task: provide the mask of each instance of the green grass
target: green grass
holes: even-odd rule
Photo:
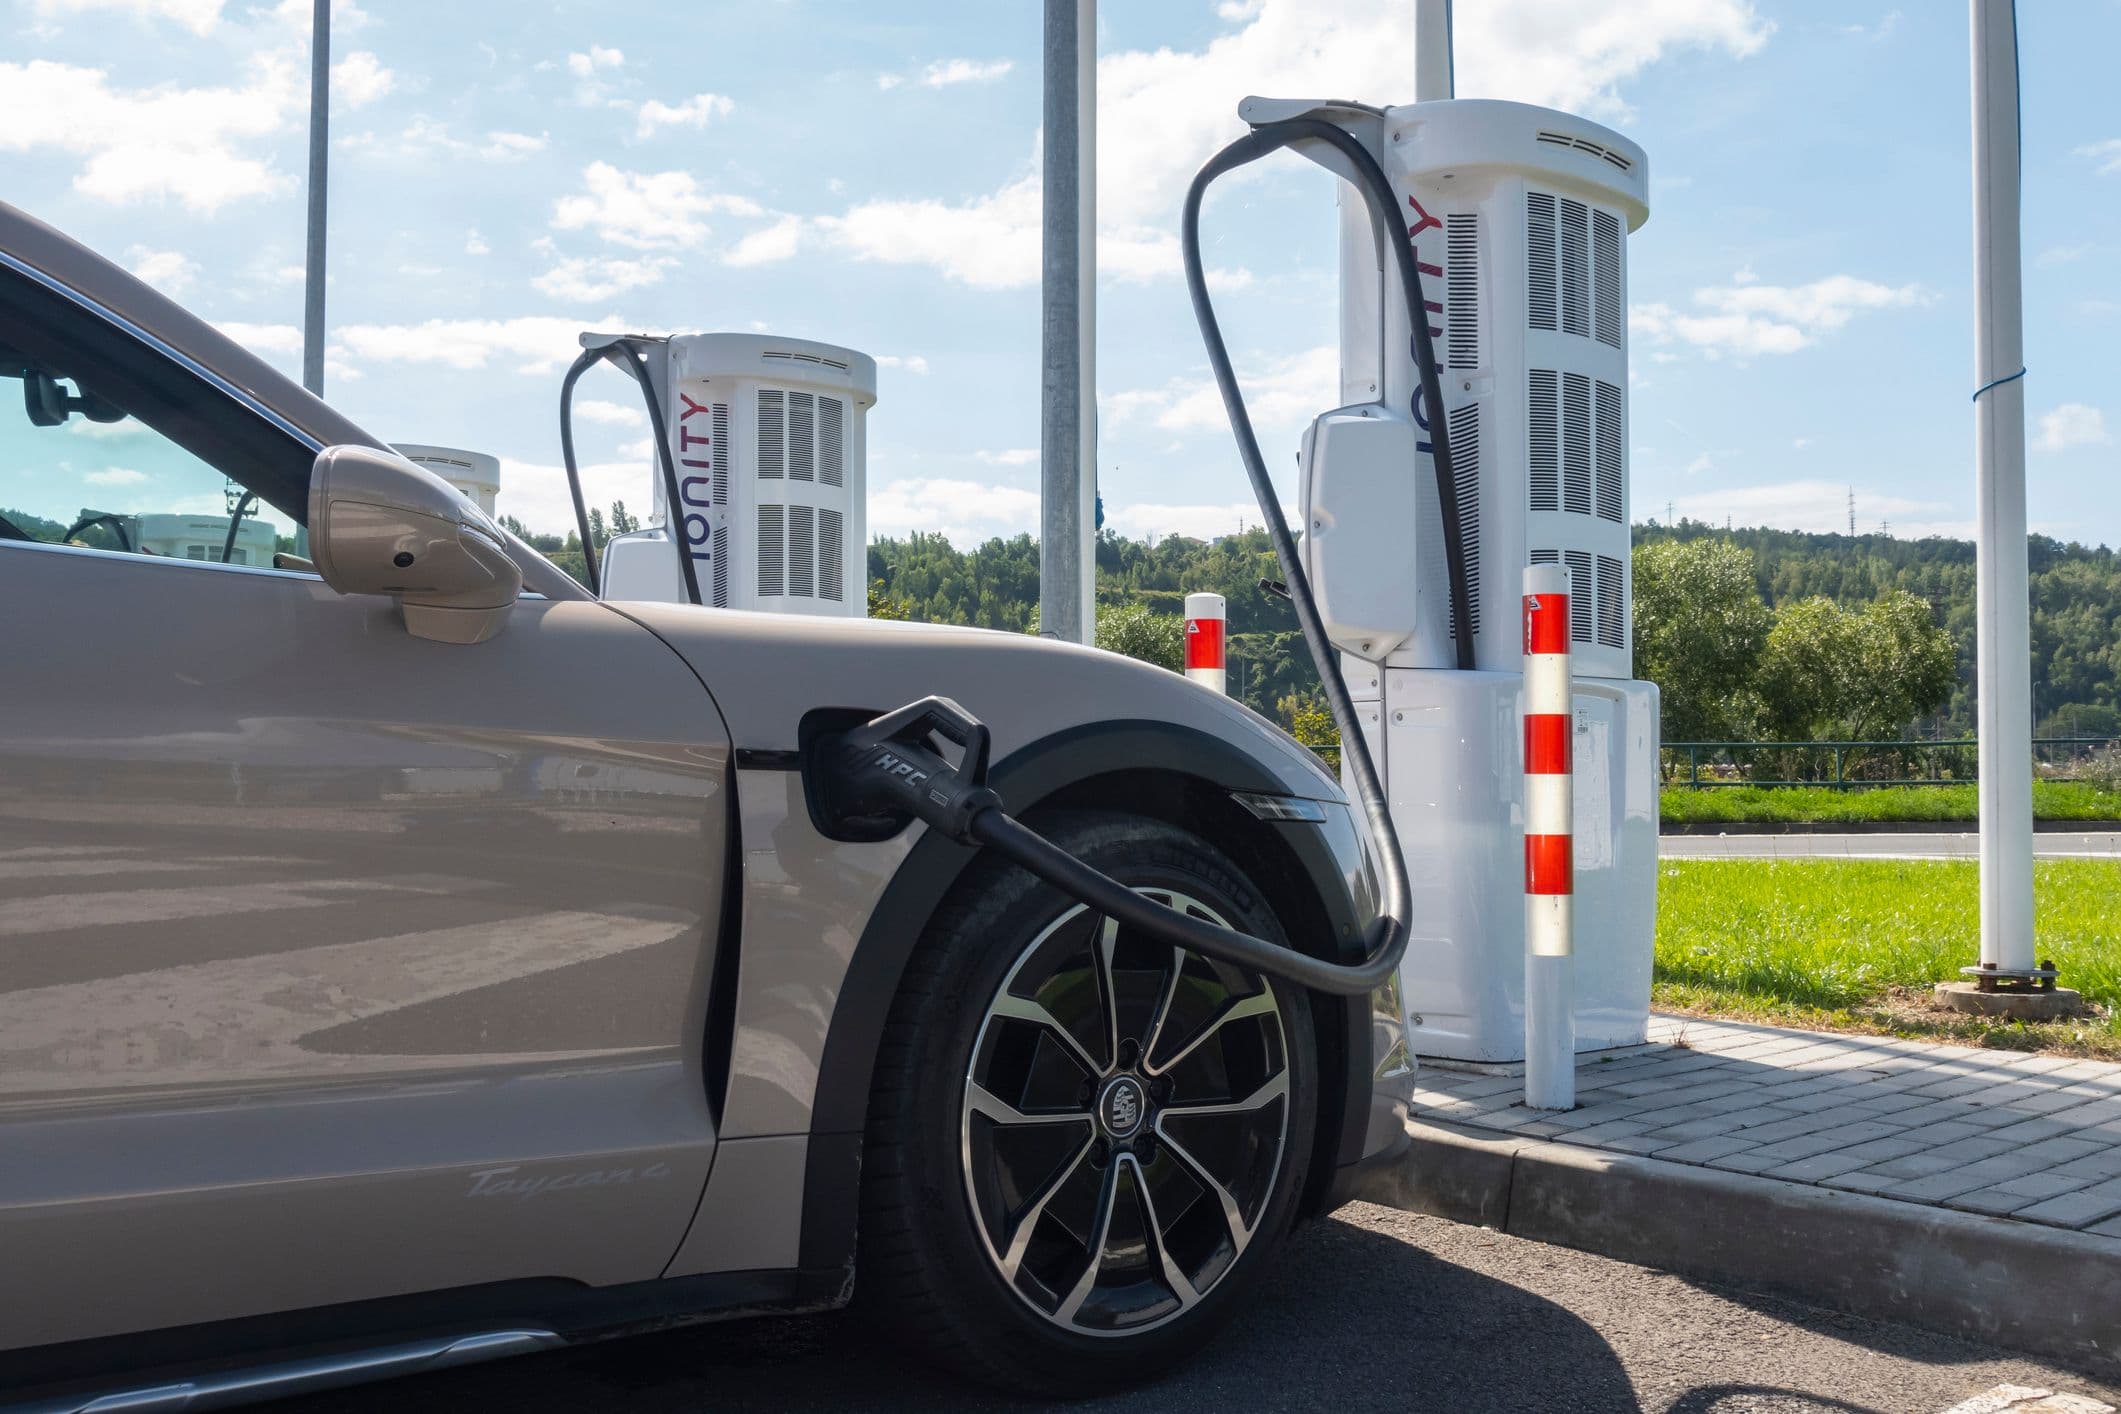
[[[2063,985],[2080,990],[2101,1014],[2077,1020],[2029,1026],[1991,1023],[1933,1009],[1928,988],[1978,959],[1978,874],[1973,862],[1797,859],[1665,861],[1660,868],[1654,999],[1660,1009],[1818,1028],[1863,1030],[2021,1049],[2055,1049],[2121,1057],[2121,860],[2052,860],[2035,864],[2036,952],[2058,964]]]
[[[1810,787],[1733,786],[1706,788],[1668,787],[1662,791],[1661,810],[1664,822],[1973,821],[1976,817],[1976,788],[1972,783],[1946,786],[1889,786],[1851,790]],[[2121,792],[2079,782],[2036,781],[2033,786],[2035,818],[2059,820],[2121,820]]]

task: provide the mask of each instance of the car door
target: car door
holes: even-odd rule
[[[0,1349],[431,1290],[552,1276],[600,1285],[655,1277],[678,1247],[701,1192],[714,1141],[699,1046],[726,867],[728,736],[698,678],[653,635],[594,602],[522,599],[498,638],[465,647],[410,637],[389,599],[337,595],[304,568],[273,568],[304,511],[312,444],[246,393],[0,261],[0,599],[0,1254]],[[42,423],[16,411],[11,376]]]

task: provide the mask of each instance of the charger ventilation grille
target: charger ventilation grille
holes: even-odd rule
[[[841,487],[844,483],[844,437],[845,403],[837,398],[822,396],[818,399],[819,433],[819,458],[818,479],[824,486]]]
[[[759,389],[757,396],[758,447],[758,478],[763,479],[783,479],[785,475],[785,392],[777,389]]]
[[[1622,171],[1630,170],[1634,164],[1628,157],[1601,144],[1585,138],[1550,130],[1537,130],[1535,139],[1542,144],[1561,147],[1584,153],[1600,159]]]
[[[1556,224],[1556,198],[1549,193],[1527,192],[1527,247],[1529,322],[1532,329],[1552,331],[1558,328],[1558,307],[1555,236]]]
[[[1570,636],[1572,641],[1617,649],[1626,648],[1625,568],[1618,558],[1577,550],[1534,549],[1528,554],[1531,564],[1565,564],[1570,580]]]
[[[817,597],[837,602],[844,602],[843,514],[835,510],[820,507],[818,514],[819,559]]]
[[[1625,496],[1621,389],[1600,379],[1596,384],[1596,512],[1600,518],[1617,524],[1623,522]]]
[[[1528,508],[1533,511],[1555,511],[1559,509],[1559,375],[1555,370],[1531,369],[1529,375],[1529,477]]]
[[[714,403],[710,410],[712,446],[710,450],[710,465],[712,480],[712,501],[716,507],[726,507],[729,503],[729,445],[730,409],[727,403]],[[717,548],[716,559],[719,565],[721,557]]]
[[[1526,194],[1527,227],[1528,323],[1532,329],[1596,339],[1616,349],[1622,346],[1624,330],[1622,229],[1617,215],[1577,200],[1529,190]]]
[[[1592,214],[1593,253],[1595,266],[1595,338],[1617,349],[1622,343],[1621,247],[1618,217],[1604,210],[1594,210]]]
[[[1588,515],[1591,511],[1593,477],[1590,398],[1590,377],[1579,373],[1563,372],[1561,376],[1562,390],[1562,509],[1568,512]]]
[[[711,602],[716,607],[729,607],[728,530],[726,524],[714,528],[711,539],[713,562],[711,576]]]
[[[777,504],[762,504],[757,507],[757,554],[758,558],[757,591],[761,597],[781,597],[784,593],[784,523],[785,507]]]
[[[815,508],[809,505],[797,504],[789,506],[787,593],[792,597],[815,597]]]
[[[1480,442],[1479,405],[1469,403],[1449,411],[1447,422],[1461,544],[1469,589],[1469,631],[1477,635],[1481,630]],[[1453,639],[1459,634],[1454,609],[1450,620]]]
[[[1454,213],[1446,216],[1447,265],[1446,288],[1447,312],[1447,366],[1456,369],[1477,369],[1481,363],[1479,331],[1479,216],[1475,213]]]
[[[809,482],[815,480],[815,395],[805,392],[792,392],[789,396],[789,479]]]

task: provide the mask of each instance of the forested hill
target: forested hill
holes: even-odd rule
[[[1762,597],[1771,608],[1821,595],[1851,607],[1868,604],[1888,589],[1902,588],[1925,600],[1959,647],[1960,682],[1933,730],[1955,733],[1971,729],[1975,564],[1972,542],[1722,528],[1685,520],[1675,527],[1637,526],[1636,540],[1725,538],[1751,552]],[[1144,543],[1105,532],[1098,545],[1098,595],[1103,607],[1139,602],[1159,613],[1179,615],[1185,592],[1222,592],[1229,602],[1232,689],[1266,715],[1287,717],[1281,701],[1315,692],[1316,681],[1287,603],[1258,589],[1259,579],[1280,577],[1263,529],[1207,542],[1178,535]],[[2093,549],[2036,536],[2031,538],[2035,718],[2042,734],[2111,734],[2121,731],[2121,558],[2104,546]],[[1027,535],[959,551],[938,535],[878,540],[869,551],[869,574],[883,600],[913,618],[1022,631],[1029,626],[1037,602],[1037,544]]]
[[[1771,608],[1820,595],[1849,607],[1869,603],[1888,589],[1902,588],[1924,599],[1958,647],[1959,682],[1938,726],[1949,733],[1971,732],[1976,567],[1973,542],[1941,538],[1901,539],[1886,535],[1813,534],[1754,528],[1731,531],[1684,519],[1675,527],[1637,526],[1634,540],[1724,538],[1751,552],[1761,595]],[[2034,534],[2029,540],[2034,717],[2037,735],[2111,735],[2121,730],[2121,556],[2105,546],[2091,548]]]

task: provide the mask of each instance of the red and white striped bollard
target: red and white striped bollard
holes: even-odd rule
[[[1223,595],[1210,592],[1188,593],[1184,601],[1185,635],[1185,675],[1220,693],[1227,693],[1226,656],[1226,601]]]
[[[1523,659],[1525,911],[1525,1104],[1532,1109],[1566,1110],[1574,1107],[1572,693],[1569,654],[1569,575],[1560,564],[1527,565],[1523,577],[1524,653]]]

